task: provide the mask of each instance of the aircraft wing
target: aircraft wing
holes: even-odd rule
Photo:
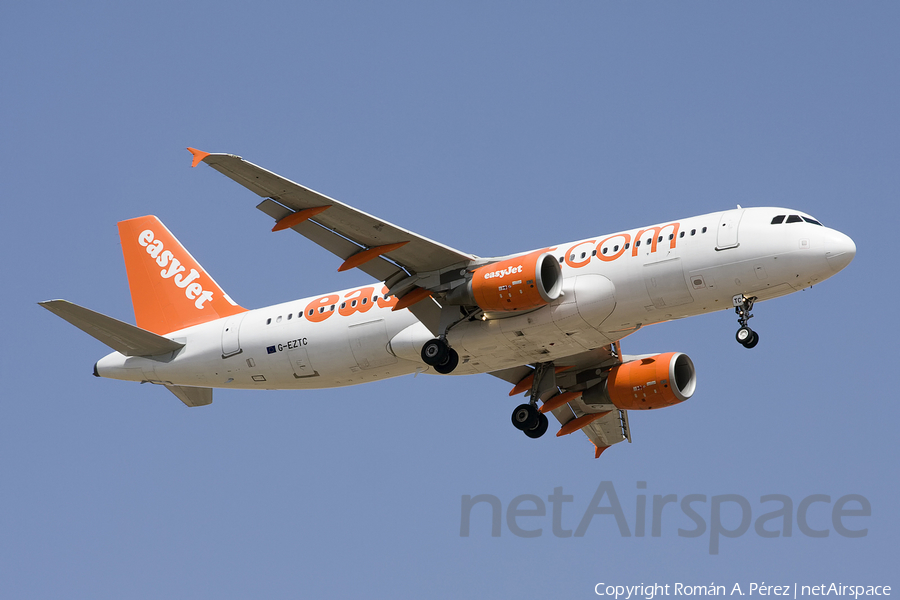
[[[606,378],[609,368],[623,361],[618,342],[612,345],[581,353],[555,361],[553,371],[547,373],[547,383],[538,383],[535,389],[544,405],[552,406],[554,397],[562,398],[565,394],[572,393],[567,402],[550,410],[561,426],[559,435],[564,433],[565,426],[589,415],[603,415],[579,428],[595,446],[595,458],[610,446],[625,440],[631,441],[627,411],[621,410],[610,404],[598,404],[591,402],[594,398],[585,399],[580,393],[599,384]],[[530,392],[537,373],[537,366],[523,365],[489,373],[514,385],[511,395]]]
[[[291,181],[234,155],[226,154],[210,154],[189,148],[194,155],[194,166],[203,162],[265,199],[257,207],[274,219],[276,223],[292,229],[346,261],[341,269],[356,267],[382,281],[398,281],[408,275],[442,271],[450,267],[467,265],[478,257],[454,249],[406,230]]]

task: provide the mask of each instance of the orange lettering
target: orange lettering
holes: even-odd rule
[[[630,234],[625,233],[623,234],[615,234],[604,239],[597,246],[597,258],[606,262],[612,261],[620,257],[625,251],[627,244],[631,243],[631,238]],[[620,238],[624,238],[619,250],[617,250],[613,255],[605,255],[602,253],[602,249],[607,242],[613,239]]]
[[[640,230],[635,237],[635,244],[632,251],[632,256],[637,256],[638,252],[638,244],[645,233],[653,232],[650,252],[656,252],[661,231],[673,226],[672,239],[670,243],[670,249],[675,249],[680,223],[671,223],[663,226],[653,227]]]
[[[388,288],[384,285],[377,301],[378,306],[382,308],[392,308],[397,304],[398,300],[395,296],[389,296],[385,300],[385,296],[388,292]]]
[[[304,316],[311,322],[322,322],[331,316],[334,311],[330,310],[331,306],[337,304],[341,298],[336,294],[331,294],[312,301],[306,307]]]
[[[338,311],[343,316],[349,316],[357,312],[364,313],[371,309],[374,305],[372,298],[374,294],[374,287],[366,287],[352,292],[345,295],[345,299]]]
[[[578,268],[585,266],[591,261],[591,255],[586,253],[586,257],[582,260],[576,261],[571,258],[575,256],[575,249],[586,244],[592,244],[597,240],[587,240],[587,241],[578,243],[569,249],[565,257],[565,262],[569,267]]]

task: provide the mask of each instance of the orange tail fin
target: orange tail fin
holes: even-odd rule
[[[184,328],[246,311],[234,302],[155,216],[145,216],[120,222],[118,226],[137,326],[158,334],[165,334]]]

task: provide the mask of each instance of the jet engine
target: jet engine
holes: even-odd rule
[[[499,311],[506,312],[535,309],[548,304],[559,297],[562,290],[563,278],[558,260],[547,251],[537,251],[483,266],[475,270],[468,281],[451,291],[447,298],[450,303],[476,305],[484,311]]]
[[[630,410],[655,409],[673,405],[689,399],[695,391],[696,383],[696,372],[692,361],[685,353],[673,352],[639,358],[613,367],[610,371],[602,394],[619,409]]]

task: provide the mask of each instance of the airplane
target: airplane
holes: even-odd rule
[[[540,438],[549,428],[548,412],[561,424],[556,436],[582,431],[594,445],[596,459],[610,446],[631,438],[628,411],[658,409],[687,401],[696,390],[697,374],[692,360],[683,353],[623,355],[619,341],[645,326],[721,310],[734,310],[739,324],[735,339],[747,349],[757,346],[760,336],[747,325],[756,303],[802,290],[833,276],[851,263],[857,249],[851,238],[801,211],[783,208],[737,208],[497,257],[483,258],[432,241],[293,182],[234,155],[206,153],[190,147],[193,168],[203,162],[263,198],[257,207],[274,221],[273,232],[291,229],[341,258],[340,271],[357,268],[375,279],[376,283],[250,310],[234,302],[154,215],[121,221],[118,226],[136,321],[134,326],[61,299],[38,303],[115,350],[94,364],[94,376],[163,385],[190,408],[212,403],[212,388],[308,390],[353,385],[411,374],[490,374],[513,385],[509,396],[524,395],[528,398],[511,412],[512,424],[530,438]]]

